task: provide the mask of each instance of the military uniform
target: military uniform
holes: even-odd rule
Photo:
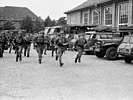
[[[44,35],[44,45],[45,43],[44,52],[45,56],[50,43],[50,37],[48,35]]]
[[[0,35],[0,57],[3,57],[3,53],[4,53],[5,46],[7,43],[7,39],[4,32],[1,32]]]
[[[50,43],[52,51],[52,58],[54,55],[54,51],[57,55],[57,47],[56,43],[57,35],[54,35],[51,40]]]
[[[25,56],[29,57],[30,53],[30,49],[32,40],[32,38],[30,34],[31,33],[27,33],[24,37],[24,56]],[[26,55],[26,53],[27,53],[27,54]]]
[[[77,48],[78,53],[75,59],[75,63],[76,63],[78,62],[76,61],[81,62],[81,57],[83,52],[84,46],[87,42],[85,38],[81,35],[79,35],[79,39],[76,40],[75,45],[76,50]]]
[[[10,54],[13,47],[13,41],[14,37],[13,36],[13,32],[9,32],[9,34],[10,34],[8,39],[9,43],[9,52]]]
[[[60,36],[56,39],[56,43],[58,47],[58,48],[56,56],[56,60],[60,59],[59,60],[60,67],[61,66],[63,66],[62,60],[62,56],[65,51],[67,48],[67,39],[65,37],[64,35],[63,37],[64,33],[62,32],[58,35]]]
[[[16,57],[16,61],[17,63],[19,58],[19,61],[22,61],[22,53],[24,41],[22,34],[22,32],[20,30],[15,38],[14,37],[13,43],[15,46]]]
[[[44,40],[44,36],[42,32],[39,32],[39,33],[35,39],[34,40],[35,45],[38,55],[39,60],[38,58],[38,60],[41,65],[42,60],[42,56],[45,45]]]

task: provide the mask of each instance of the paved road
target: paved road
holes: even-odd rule
[[[56,62],[54,57],[53,59],[50,52],[43,56],[43,60],[42,64],[39,64],[37,60],[37,54],[34,49],[33,51],[32,49],[30,58],[23,57],[23,61],[21,62],[15,62],[15,55],[14,53],[10,54],[6,51],[4,55],[4,58],[0,58],[0,100],[133,100],[133,64],[125,64],[123,60],[114,61],[110,61],[103,59],[99,59],[97,58],[93,55],[83,55],[83,58],[81,63],[75,64],[74,62],[74,58],[76,54],[76,52],[72,52],[68,51],[65,53],[64,58],[63,60],[65,64],[63,67],[59,67],[59,65],[57,61]]]

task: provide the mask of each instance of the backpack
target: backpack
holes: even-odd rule
[[[38,36],[36,42],[40,43],[44,43],[44,36],[40,36],[42,35]]]
[[[61,37],[59,38],[58,39],[58,43],[57,41],[58,46],[65,46],[62,44],[66,42],[66,38],[65,37]]]
[[[79,39],[77,43],[77,46],[84,46],[86,42],[86,40],[84,39]]]

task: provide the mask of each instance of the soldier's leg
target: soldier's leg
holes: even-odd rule
[[[19,55],[19,61],[22,61],[22,51],[23,47],[21,46],[19,46],[18,57]]]
[[[43,48],[40,48],[39,53],[39,62],[40,64],[42,60]]]
[[[78,62],[81,62],[81,57],[83,52],[82,48],[79,52],[78,58]]]
[[[28,58],[30,54],[30,50],[31,44],[29,44],[27,50],[27,56]]]
[[[60,48],[57,48],[56,59],[57,62],[60,52]]]
[[[9,52],[10,53],[11,53],[12,47],[12,43],[10,43]]]
[[[47,44],[45,44],[44,53],[46,56],[47,48]]]
[[[60,66],[63,66],[62,59],[63,52],[61,48],[59,51],[59,56],[58,54]]]
[[[17,45],[15,49],[16,55],[16,62],[18,62],[19,54],[18,50],[19,50],[18,46]]]
[[[55,46],[51,45],[52,53],[52,58],[54,55],[54,47]]]
[[[24,47],[24,56],[26,56],[27,46],[26,44]]]

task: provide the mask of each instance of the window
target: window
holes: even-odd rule
[[[104,9],[104,24],[110,26],[112,25],[112,7],[108,7]]]
[[[127,3],[123,3],[125,4],[120,4],[118,7],[118,12],[119,14],[118,19],[119,17],[118,21],[119,19],[119,25],[127,25],[128,23],[128,18],[129,20],[128,16],[129,18],[128,12],[129,14],[129,7],[128,9],[129,4]]]
[[[92,11],[92,24],[97,24],[95,25],[99,24],[99,12],[97,11]]]
[[[89,20],[89,16],[88,12],[84,12],[83,15],[83,23],[84,25],[88,25]]]

